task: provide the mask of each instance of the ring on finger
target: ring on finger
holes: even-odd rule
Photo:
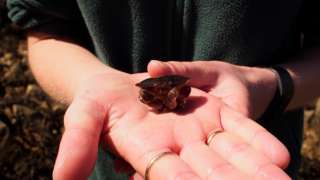
[[[155,164],[155,162],[162,158],[163,157],[167,155],[174,154],[173,152],[169,151],[165,151],[163,152],[158,154],[151,158],[151,160],[149,161],[145,171],[144,180],[149,180],[149,175],[151,167]]]
[[[224,131],[221,129],[216,129],[214,130],[213,130],[208,134],[206,142],[207,145],[211,145],[210,144],[215,136],[220,133]]]

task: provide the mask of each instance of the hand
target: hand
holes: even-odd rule
[[[216,61],[206,61],[184,62],[175,62],[173,61],[169,62],[151,61],[148,67],[148,71],[151,76],[158,76],[170,74],[177,74],[189,77],[191,78],[191,85],[205,91],[209,94],[220,98],[225,103],[234,109],[246,116],[255,119],[259,118],[266,109],[274,95],[276,87],[276,82],[277,82],[275,74],[271,71],[265,68],[255,68],[233,65],[228,63]]]
[[[150,159],[160,152],[171,151],[176,155],[167,155],[158,160],[152,167],[150,173],[150,179],[254,179],[290,179],[279,167],[284,167],[288,164],[289,156],[287,150],[277,139],[256,123],[233,110],[216,97],[196,88],[192,88],[191,94],[184,110],[174,113],[168,113],[156,114],[143,104],[138,101],[138,90],[135,84],[148,76],[144,74],[137,74],[131,75],[120,73],[118,74],[102,74],[89,78],[78,90],[77,94],[68,109],[65,116],[65,128],[54,170],[54,179],[85,179],[90,175],[96,159],[99,142],[106,145],[113,152],[131,164],[136,171],[135,178],[141,178]],[[217,134],[209,146],[204,143],[208,134],[216,128],[223,128],[224,132]]]

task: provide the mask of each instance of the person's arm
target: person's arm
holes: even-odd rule
[[[94,56],[90,51],[66,38],[58,37],[43,33],[29,32],[28,37],[28,57],[31,70],[38,82],[45,91],[55,99],[68,104],[71,102],[79,85],[91,76],[101,73],[120,73],[120,72],[105,65]]]
[[[297,58],[295,62],[285,64],[281,65],[286,68],[289,72],[294,81],[295,92],[293,97],[287,109],[289,110],[304,106],[305,105],[320,96],[320,69],[319,71],[320,65],[320,48],[317,48],[309,52],[305,53],[305,55]]]
[[[280,179],[289,179],[282,169],[288,165],[289,155],[284,145],[271,134],[258,124],[233,110],[219,99],[209,95],[205,92],[195,88],[191,89],[191,96],[183,113],[168,113],[156,114],[138,101],[138,88],[134,85],[139,81],[148,77],[147,73],[135,74],[129,74],[115,70],[103,64],[91,53],[77,44],[63,39],[37,33],[29,34],[29,60],[32,71],[40,84],[53,98],[65,101],[69,106],[64,118],[65,131],[61,141],[53,175],[54,179],[87,179],[93,169],[97,156],[98,144],[107,145],[108,149],[128,162],[136,172],[135,177],[141,178],[144,174],[149,163],[157,154],[168,151],[173,152],[155,162],[150,171],[150,179],[203,179],[207,178],[230,179],[240,178],[245,179],[257,178],[268,179],[276,177]],[[209,145],[205,143],[211,131],[223,127],[223,132],[216,135]]]

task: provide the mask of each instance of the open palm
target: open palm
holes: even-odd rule
[[[154,156],[162,152],[169,151],[175,153],[163,157],[155,163],[150,172],[150,179],[233,179],[237,178],[244,179],[288,179],[288,177],[279,167],[285,167],[288,162],[288,153],[284,146],[273,136],[256,123],[230,108],[219,99],[197,88],[192,88],[191,94],[184,109],[174,112],[157,114],[138,101],[138,88],[134,85],[141,80],[147,78],[147,74],[128,74],[120,73],[115,75],[101,74],[91,78],[80,89],[66,113],[65,118],[65,132],[62,139],[54,171],[54,179],[86,179],[90,174],[95,163],[99,143],[103,144],[111,151],[125,160],[137,171],[136,178],[142,177],[149,162]],[[209,132],[218,128],[223,128],[224,132],[217,134],[209,145],[205,143]],[[107,83],[106,79],[111,79]]]

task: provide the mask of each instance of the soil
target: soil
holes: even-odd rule
[[[63,115],[65,110],[64,106],[49,99],[36,83],[27,65],[26,58],[26,51],[25,38],[22,32],[15,27],[6,25],[4,28],[0,29],[0,128],[0,179],[51,179],[52,170],[60,138],[63,131]],[[302,150],[303,160],[300,172],[300,179],[320,179],[320,100],[307,107],[305,114],[305,125],[304,142]]]
[[[0,30],[0,123],[0,179],[51,179],[52,170],[56,154],[59,141],[61,137],[62,129],[62,121],[65,108],[61,105],[50,100],[43,92],[36,83],[27,65],[26,58],[26,48],[24,35],[16,27],[6,27]]]

